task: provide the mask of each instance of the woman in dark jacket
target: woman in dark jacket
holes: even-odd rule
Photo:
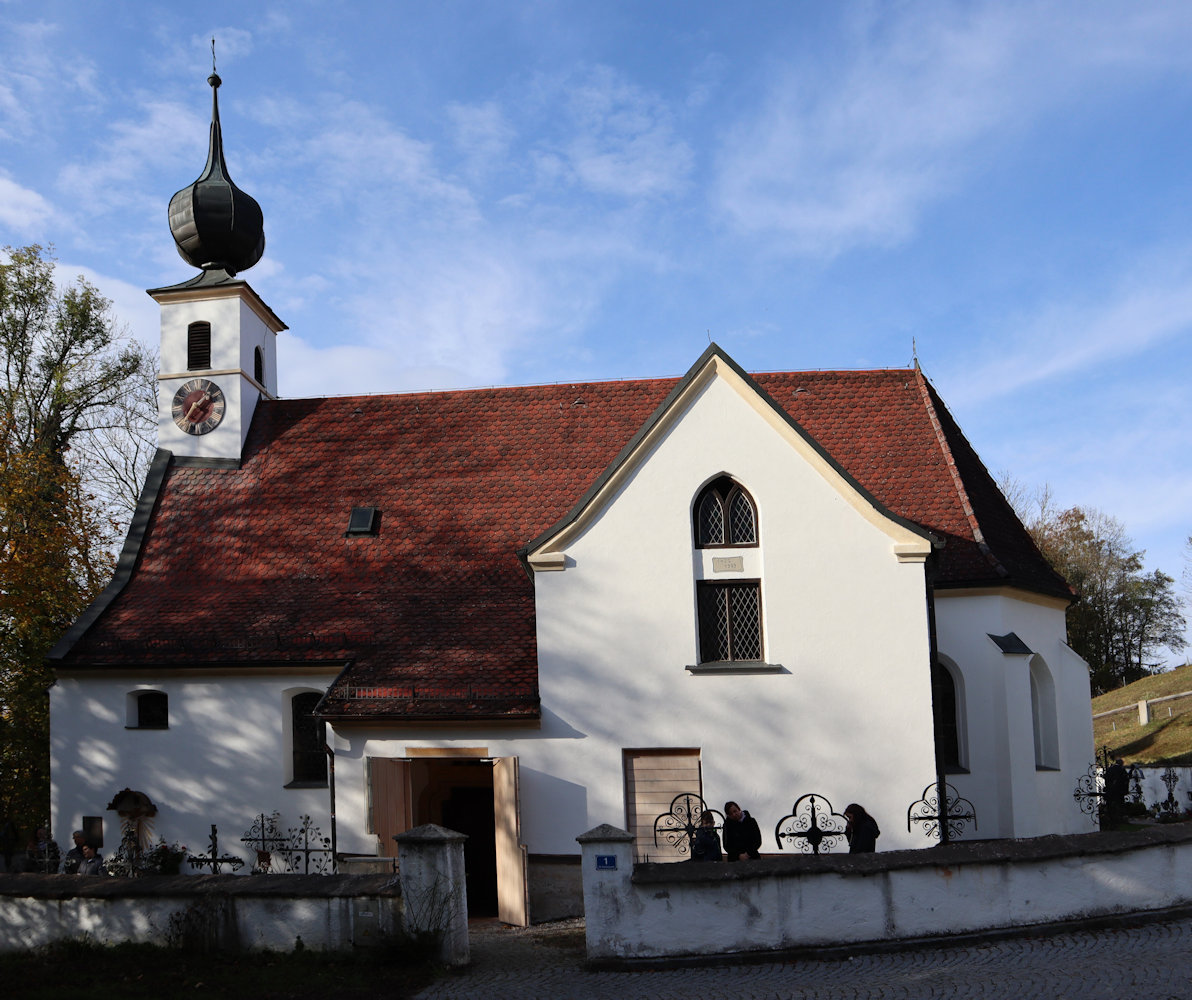
[[[877,823],[860,804],[852,803],[847,806],[844,813],[847,822],[845,834],[850,846],[849,853],[871,853],[876,851],[876,840],[880,833]]]
[[[725,854],[729,862],[760,858],[759,854],[762,838],[757,822],[735,802],[729,800],[725,805],[726,822],[723,827],[723,841]]]

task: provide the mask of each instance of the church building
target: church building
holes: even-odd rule
[[[963,837],[1006,838],[1091,830],[1071,793],[1093,758],[1088,667],[1065,643],[1065,610],[1074,594],[1042,557],[932,386],[919,369],[749,373],[712,344],[683,377],[308,399],[282,398],[275,336],[287,327],[242,276],[264,253],[262,210],[227,176],[214,73],[210,156],[201,177],[170,200],[169,223],[183,258],[201,270],[191,281],[149,291],[161,307],[160,444],[112,582],[50,653],[58,677],[50,693],[54,829],[102,823],[109,850],[119,841],[118,817],[104,810],[122,788],[140,792],[156,806],[154,833],[201,850],[216,823],[222,849],[234,851],[257,815],[277,812],[288,825],[308,815],[344,855],[397,855],[393,834],[428,821],[467,833],[470,905],[515,924],[578,912],[579,834],[605,822],[631,830],[641,859],[673,856],[654,841],[654,822],[678,793],[695,792],[716,809],[735,799],[760,822],[764,853],[777,853],[774,827],[807,792],[841,810],[859,801],[880,823],[879,851],[937,843],[907,812],[932,786],[949,785],[973,807]]]

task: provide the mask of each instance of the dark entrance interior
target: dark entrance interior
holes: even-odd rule
[[[412,762],[411,789],[413,804],[412,826],[434,823],[467,835],[468,839],[464,845],[465,867],[469,916],[497,916],[497,892],[493,775],[491,759],[454,760],[431,758]]]

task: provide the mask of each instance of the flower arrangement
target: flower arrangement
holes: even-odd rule
[[[188,852],[186,845],[181,845],[176,842],[168,843],[162,836],[157,843],[142,854],[141,859],[141,868],[146,871],[163,874],[179,874],[184,860]]]

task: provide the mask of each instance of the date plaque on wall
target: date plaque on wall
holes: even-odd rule
[[[735,557],[713,557],[713,572],[744,572],[743,559],[740,555]]]

